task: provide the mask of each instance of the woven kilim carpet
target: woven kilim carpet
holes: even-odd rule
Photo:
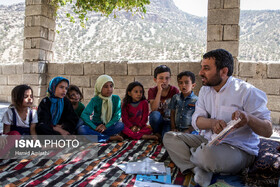
[[[156,141],[146,140],[140,140],[138,141],[126,141],[118,143],[93,143],[74,154],[70,156],[65,155],[63,156],[64,153],[58,153],[63,155],[57,159],[48,159],[36,158],[21,160],[16,159],[4,160],[0,160],[0,186],[8,185],[9,186],[134,186],[136,175],[128,175],[119,168],[118,165],[130,161],[134,161],[148,157],[159,162],[164,162],[166,166],[171,168],[172,180],[173,184],[186,184],[189,179],[181,174],[171,161],[164,147]]]

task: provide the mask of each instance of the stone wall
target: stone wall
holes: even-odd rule
[[[14,65],[0,65],[0,102],[11,102],[11,91],[14,86],[23,83],[31,85],[34,91],[35,101],[36,106],[39,103],[40,99],[46,96],[47,84],[50,80],[52,78],[56,76],[62,76],[70,80],[70,84],[78,85],[84,95],[84,99],[83,103],[87,104],[93,96],[94,92],[93,93],[95,81],[99,75],[106,74],[111,75],[115,82],[115,89],[114,94],[116,94],[123,98],[128,84],[133,81],[138,81],[143,84],[147,95],[148,88],[155,86],[153,79],[153,71],[155,67],[161,64],[165,64],[171,68],[172,74],[171,84],[177,86],[176,75],[182,71],[188,70],[195,73],[197,85],[194,90],[197,95],[201,86],[201,80],[198,74],[200,67],[200,63],[198,62],[167,61],[163,62],[106,62],[71,63],[63,64],[48,63],[46,67],[46,80],[41,81],[43,85],[35,85],[36,79],[31,75],[27,76],[23,75],[26,70],[30,71],[30,67],[23,66],[22,64]],[[235,76],[244,80],[254,85],[258,88],[266,92],[268,99],[268,107],[272,112],[272,119],[274,124],[280,124],[280,63],[263,63],[239,62],[235,72]]]

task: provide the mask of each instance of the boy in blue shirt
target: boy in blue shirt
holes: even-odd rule
[[[188,71],[184,71],[177,75],[177,78],[178,86],[181,92],[173,96],[170,103],[169,102],[169,107],[171,110],[171,117],[170,115],[171,123],[171,130],[174,131],[184,132],[188,133],[192,133],[194,130],[191,124],[192,120],[192,116],[195,110],[195,104],[198,98],[192,91],[196,84],[195,81],[195,76],[192,72]]]

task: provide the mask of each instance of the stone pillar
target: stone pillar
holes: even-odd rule
[[[49,3],[50,0],[26,0],[25,16],[24,31],[24,46],[23,57],[24,61],[23,68],[23,83],[27,84],[32,86],[34,93],[34,104],[37,105],[40,99],[46,95],[47,79],[47,64],[53,60],[53,51],[52,51],[55,34],[55,27],[56,25],[55,20],[54,7],[50,6]]]
[[[207,51],[219,48],[223,48],[227,50],[232,54],[235,59],[238,57],[239,43],[239,33],[240,27],[239,29],[240,6],[240,0],[208,0],[207,35]]]

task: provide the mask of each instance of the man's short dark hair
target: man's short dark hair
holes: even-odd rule
[[[192,72],[188,71],[185,71],[180,73],[177,75],[177,81],[178,81],[184,76],[190,77],[190,78],[192,82],[193,85],[195,82],[195,76]]]
[[[171,76],[171,71],[169,67],[165,65],[161,65],[157,67],[156,67],[154,71],[154,78],[157,78],[157,75],[164,72],[169,72]]]
[[[215,59],[215,63],[217,70],[218,71],[225,67],[229,68],[228,69],[228,71],[227,76],[231,76],[233,73],[234,61],[232,55],[227,51],[223,49],[218,49],[207,52],[203,55],[203,59],[210,58],[211,58]]]

